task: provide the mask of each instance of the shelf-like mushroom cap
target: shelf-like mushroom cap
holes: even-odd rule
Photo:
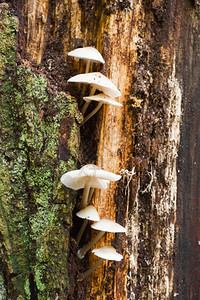
[[[68,55],[68,56],[72,56],[80,59],[89,60],[96,63],[100,63],[104,64],[105,62],[102,56],[98,50],[96,48],[92,47],[85,47],[81,48],[78,48],[69,52]]]
[[[103,170],[97,166],[92,164],[88,164],[78,170],[70,171],[62,175],[61,180],[61,181],[65,186],[70,188],[74,190],[77,190],[85,187],[86,182],[88,182],[91,188],[92,187],[93,188],[106,189],[109,182],[112,181],[116,181],[120,179],[122,175],[117,175],[113,173],[106,171]]]
[[[100,248],[93,249],[92,252],[93,253],[97,256],[104,259],[117,261],[121,261],[123,258],[123,256],[117,252],[115,248],[111,246],[104,246]]]
[[[117,106],[123,106],[122,104],[112,99],[112,98],[105,94],[102,93],[100,94],[89,96],[83,97],[83,98],[86,102],[95,101],[101,102],[105,104],[109,104]]]
[[[88,206],[84,208],[75,214],[79,217],[83,219],[85,219],[93,221],[99,221],[100,219],[98,213],[96,209],[93,205],[88,205]]]
[[[69,79],[68,82],[72,82],[89,84],[95,86],[95,88],[101,91],[107,95],[113,97],[117,97],[121,96],[121,93],[115,85],[105,76],[99,72],[91,72],[93,73],[89,73],[81,74],[77,75]]]
[[[93,229],[107,232],[126,232],[126,229],[124,227],[117,223],[109,219],[105,218],[99,221],[92,224],[91,226]]]

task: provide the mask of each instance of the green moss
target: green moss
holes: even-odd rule
[[[35,275],[35,279],[37,288],[39,291],[40,292],[46,291],[45,290],[45,286],[43,282],[42,284],[42,280],[43,276],[42,273],[36,265]]]
[[[17,300],[25,300],[21,295],[17,297]]]
[[[75,169],[78,155],[79,139],[79,124],[82,120],[75,99],[65,93],[51,94],[48,90],[45,76],[35,74],[29,69],[21,65],[17,66],[15,61],[17,20],[7,11],[6,6],[0,5],[1,16],[0,21],[0,84],[1,104],[0,113],[1,133],[0,144],[1,154],[0,161],[1,165],[0,174],[1,181],[0,186],[0,232],[2,240],[0,259],[3,263],[6,275],[9,280],[7,297],[22,298],[31,299],[31,291],[37,294],[38,299],[55,299],[57,292],[60,299],[65,299],[64,294],[68,285],[67,256],[69,229],[72,224],[72,212],[75,202],[75,193],[64,188],[60,181],[61,175],[68,170]]]
[[[24,286],[24,289],[27,300],[30,300],[31,297],[30,286],[29,278],[26,278]]]
[[[0,299],[2,300],[6,300],[6,291],[4,283],[3,275],[0,273]]]

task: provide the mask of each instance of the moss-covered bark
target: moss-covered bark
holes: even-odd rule
[[[6,4],[0,4],[0,61],[1,133],[0,144],[1,154],[0,158],[1,162],[0,175],[1,180],[0,201],[0,264],[1,268],[0,281],[0,299],[7,299],[49,299],[55,299],[58,293],[60,299],[64,299],[65,292],[68,287],[67,258],[69,231],[71,224],[71,214],[75,201],[74,194],[64,189],[60,182],[60,176],[65,172],[75,168],[78,154],[79,140],[79,124],[81,119],[76,102],[71,96],[64,93],[52,94],[48,88],[46,78],[42,75],[36,75],[29,69],[16,63],[15,55],[16,51],[16,35],[18,24],[17,18],[10,14]]]

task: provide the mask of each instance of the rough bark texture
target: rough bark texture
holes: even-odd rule
[[[1,234],[2,247],[1,254],[2,273],[0,277],[3,298],[20,296],[30,299],[106,299],[171,299],[179,295],[181,299],[199,299],[200,295],[198,280],[199,270],[197,262],[199,258],[199,184],[198,180],[199,160],[198,152],[199,138],[199,106],[198,102],[199,78],[199,1],[146,0],[104,1],[26,0],[20,4],[13,0],[10,6],[19,19],[17,67],[15,57],[17,19],[10,14],[6,4],[1,5],[1,64],[2,132],[1,147],[2,151]],[[74,217],[74,225],[71,232],[72,238],[69,244],[69,233],[75,201],[73,192],[62,188],[59,182],[60,175],[65,171],[75,168],[77,156],[80,164],[95,163],[107,170],[122,174],[123,180],[112,184],[105,191],[96,191],[92,201],[97,208],[101,217],[108,217],[127,227],[127,236],[120,234],[106,234],[95,247],[112,243],[125,258],[119,263],[105,262],[85,281],[77,284],[76,275],[97,261],[91,253],[81,262],[76,257],[77,246],[73,239],[77,231],[78,220]],[[123,94],[119,99],[124,108],[105,107],[81,128],[81,141],[79,150],[79,128],[77,124],[81,120],[75,100],[68,93],[76,97],[81,106],[82,87],[66,84],[66,80],[73,75],[83,72],[85,64],[67,57],[67,52],[80,46],[95,46],[102,54],[106,62],[101,71],[117,85]],[[86,243],[94,233],[88,229],[82,243]],[[99,70],[101,66],[93,66],[93,70]]]
[[[0,88],[1,98],[1,138],[0,142],[1,156],[1,196],[0,200],[1,248],[0,262],[1,266],[1,299],[15,299],[20,296],[24,299],[55,299],[57,295],[64,299],[67,288],[69,284],[68,275],[67,252],[69,240],[69,229],[72,224],[72,212],[75,202],[75,194],[70,191],[65,192],[60,182],[60,176],[66,171],[76,168],[79,140],[79,128],[76,121],[80,122],[81,118],[75,100],[70,96],[64,93],[53,94],[47,86],[47,81],[43,75],[36,75],[30,69],[20,65],[16,65],[15,55],[16,47],[16,33],[18,29],[18,19],[8,12],[8,5],[0,4],[1,15],[0,20],[1,39],[0,44],[1,57],[0,61],[1,69],[1,84]]]
[[[200,128],[199,124],[200,116],[200,103],[199,99],[200,83],[200,59],[199,55],[200,47],[200,6],[198,1],[188,1],[188,3],[185,17],[181,21],[180,40],[178,45],[181,52],[178,58],[177,65],[183,87],[183,91],[182,112],[183,110],[181,137],[180,150],[178,156],[178,194],[177,233],[178,247],[176,250],[176,272],[175,291],[178,295],[180,299],[194,299],[196,300],[200,298],[200,236],[200,181],[200,157],[199,153],[200,137]]]

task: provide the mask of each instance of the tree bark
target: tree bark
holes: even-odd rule
[[[7,4],[1,4],[0,8],[1,12],[1,40],[0,44],[1,52],[0,62],[1,68],[0,90],[1,96],[1,138],[0,142],[1,156],[1,200],[0,204],[1,242],[1,284],[3,288],[0,293],[2,299],[55,299],[58,294],[60,298],[65,299],[65,291],[68,284],[68,273],[67,252],[69,241],[69,229],[72,224],[72,212],[75,202],[75,193],[64,190],[60,180],[61,175],[66,171],[76,168],[79,143],[79,124],[82,119],[75,99],[63,92],[54,93],[48,83],[44,75],[40,74],[21,64],[16,65],[15,55],[16,51],[16,33],[18,29],[18,20],[9,12]]]
[[[23,4],[12,0],[5,4],[1,4],[0,32],[2,117],[1,130],[2,169],[1,214],[1,271],[2,299],[22,297],[28,299],[170,299],[179,296],[183,299],[199,299],[200,295],[198,280],[199,270],[197,262],[199,258],[199,183],[198,179],[199,161],[198,149],[199,139],[199,104],[198,100],[199,76],[199,1],[146,0],[106,1],[24,0]],[[125,258],[120,262],[106,261],[82,282],[77,282],[77,274],[98,261],[91,252],[85,260],[77,260],[76,253],[78,247],[74,240],[80,224],[74,216],[75,194],[61,186],[60,177],[63,173],[87,163],[95,163],[106,170],[122,175],[122,180],[109,185],[108,189],[95,191],[92,202],[98,210],[100,218],[111,218],[127,228],[127,234],[107,234],[96,244],[95,248],[111,243]],[[105,60],[105,66],[93,66],[93,71],[100,71],[115,83],[123,94],[118,100],[124,108],[105,106],[80,128],[81,118],[79,111],[83,94],[83,86],[69,85],[66,80],[76,74],[84,72],[85,64],[66,56],[69,51],[81,46],[95,46],[102,54]],[[86,243],[95,233],[88,228],[82,243]],[[78,193],[77,204],[81,201]],[[79,132],[81,136],[79,146]],[[88,87],[85,94],[89,93]]]

